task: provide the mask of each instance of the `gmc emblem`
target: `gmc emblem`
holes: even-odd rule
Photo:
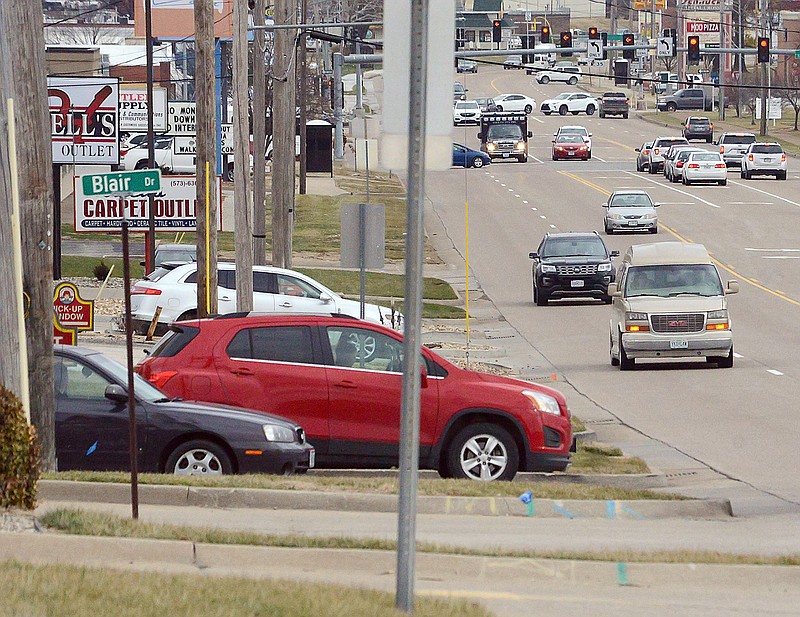
[[[672,320],[668,322],[668,326],[671,327],[679,327],[688,326],[688,321],[686,320]]]

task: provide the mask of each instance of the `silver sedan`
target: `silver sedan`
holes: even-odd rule
[[[654,203],[646,191],[638,190],[622,190],[614,192],[603,206],[605,208],[604,223],[605,232],[610,235],[618,231],[647,231],[652,234],[658,234],[658,216],[655,208],[661,204]]]

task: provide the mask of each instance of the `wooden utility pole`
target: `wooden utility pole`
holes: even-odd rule
[[[253,157],[254,163],[253,186],[253,252],[254,264],[266,265],[266,172],[265,168],[266,148],[266,100],[265,31],[257,28],[254,32],[253,67]],[[257,27],[265,25],[265,0],[256,0],[253,11],[254,25]]]
[[[307,39],[305,29],[299,33],[299,46],[298,59],[300,80],[299,81],[299,102],[300,112],[299,116],[300,156],[299,183],[298,190],[299,194],[303,195],[307,193],[307,163],[306,140],[307,106],[307,50],[306,43]],[[300,13],[302,23],[307,23],[307,0],[300,0]]]
[[[49,122],[47,103],[41,4],[33,0],[15,2],[0,2],[0,10],[3,14],[0,35],[5,41],[3,69],[6,96],[14,99],[17,144],[17,161],[23,261],[23,288],[31,300],[26,324],[31,422],[37,427],[41,449],[41,461],[44,470],[55,470],[55,423],[53,389],[53,310],[51,225],[52,221],[52,163]],[[0,349],[5,360],[8,350]],[[8,267],[4,261],[0,268]],[[4,303],[3,310],[10,305]]]
[[[250,184],[249,141],[248,34],[248,11],[247,0],[234,0],[233,13],[233,82],[234,104],[233,134],[234,154],[234,230],[235,236],[237,311],[248,312],[253,311],[253,284],[252,207]]]
[[[197,183],[196,188],[197,206],[198,302],[198,317],[204,317],[217,312],[217,228],[218,212],[216,178],[216,141],[214,19],[213,0],[194,0],[195,33],[196,152]]]
[[[292,232],[295,192],[295,136],[296,112],[295,89],[295,40],[296,32],[292,29],[276,29],[274,34],[275,46],[273,69],[273,130],[272,185],[272,265],[288,268],[292,263]],[[275,0],[274,9],[275,25],[295,24],[296,8],[294,0]]]

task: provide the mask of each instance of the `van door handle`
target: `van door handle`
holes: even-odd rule
[[[338,387],[349,389],[354,389],[358,387],[355,383],[349,380],[344,380],[334,384],[334,385]]]
[[[236,375],[245,376],[253,376],[254,374],[250,369],[246,368],[235,368],[230,370],[231,373]]]
[[[293,305],[292,303],[287,301],[280,304],[281,307],[288,308],[292,307]]]
[[[228,296],[219,296],[219,300],[228,301],[230,300],[230,297]]]

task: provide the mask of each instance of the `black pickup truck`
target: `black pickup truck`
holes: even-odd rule
[[[605,92],[602,96],[599,102],[599,117],[603,118],[609,115],[622,115],[623,119],[628,119],[629,109],[629,100],[626,94],[621,92]]]

